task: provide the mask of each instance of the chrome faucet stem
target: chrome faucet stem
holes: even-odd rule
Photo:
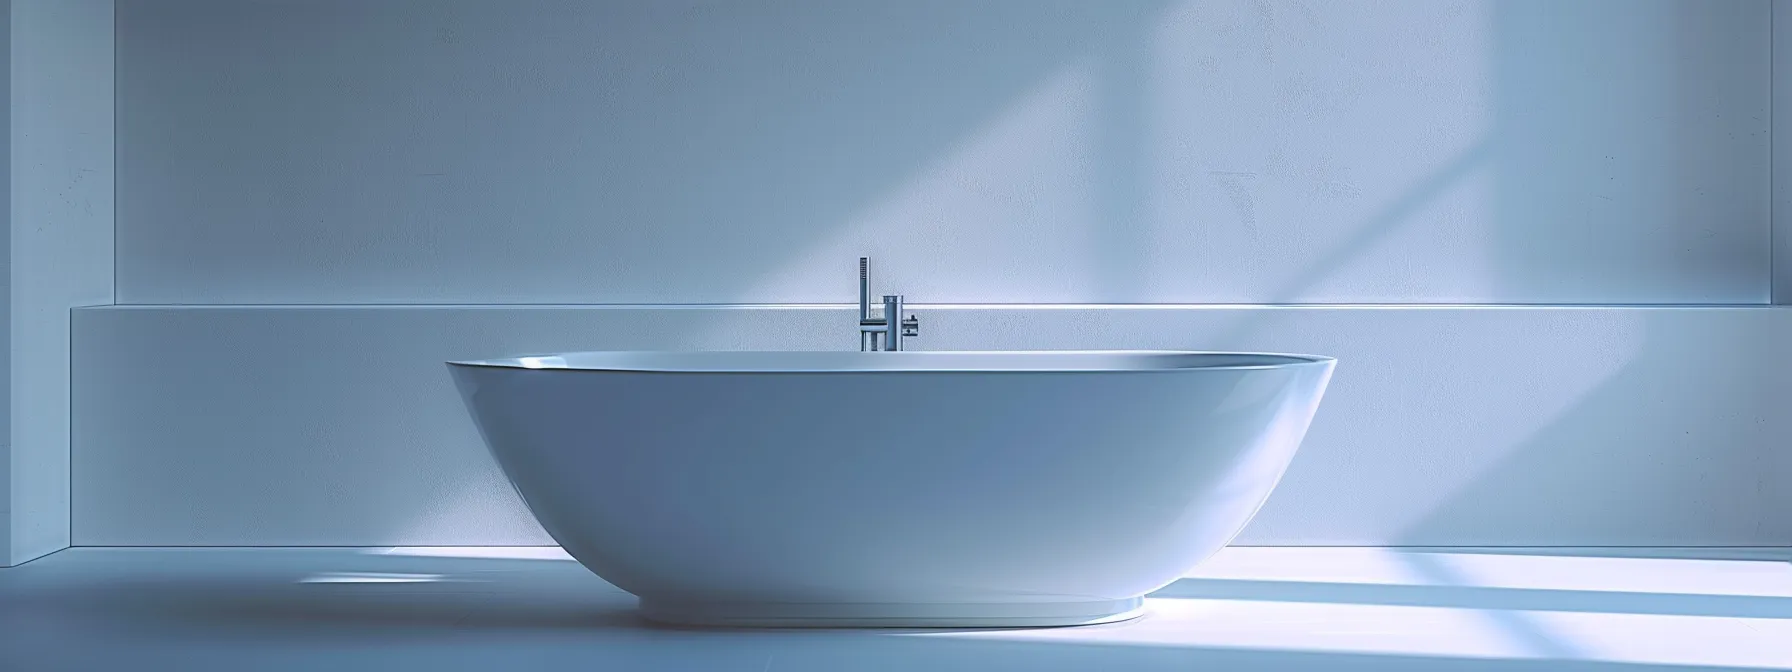
[[[902,351],[902,332],[899,326],[900,317],[902,313],[903,299],[902,295],[883,295],[883,313],[885,325],[885,339],[887,351]]]

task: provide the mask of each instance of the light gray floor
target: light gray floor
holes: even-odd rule
[[[632,612],[633,600],[551,549],[79,549],[0,572],[0,670],[327,670],[392,672],[406,670],[1031,670],[1566,670],[1571,672],[1712,669],[1792,669],[1792,568],[1782,551],[1586,551],[1322,549],[1229,549],[1149,600],[1150,615],[1132,622],[1083,628],[965,631],[766,631],[678,629],[645,625]]]

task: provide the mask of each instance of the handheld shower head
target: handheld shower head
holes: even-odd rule
[[[870,297],[868,267],[869,257],[861,257],[859,261],[860,279],[859,316],[862,323],[870,318]]]

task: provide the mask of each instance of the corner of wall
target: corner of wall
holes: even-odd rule
[[[1771,155],[1769,172],[1771,184],[1771,304],[1792,305],[1792,0],[1773,0],[1771,5],[1770,132]]]
[[[8,316],[6,322],[0,325],[0,375],[4,380],[11,381],[11,328],[10,323],[11,249],[10,241],[11,219],[11,27],[12,0],[0,0],[0,92],[5,92],[6,105],[0,105],[0,128],[9,129],[0,135],[0,175],[0,216],[5,216],[7,236],[0,236],[0,285],[6,286],[6,292],[0,292],[0,315]],[[11,461],[12,456],[10,396],[10,383],[0,387],[0,446],[0,567],[13,566]]]
[[[71,538],[70,308],[112,302],[114,257],[115,7],[113,0],[12,0],[5,2],[7,78],[6,133],[8,235],[4,250],[6,272],[4,369],[8,378],[5,394],[6,526],[0,562],[16,565],[69,547]],[[29,62],[30,68],[14,70],[12,62]],[[29,164],[29,172],[10,169]]]

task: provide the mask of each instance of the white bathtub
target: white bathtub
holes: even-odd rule
[[[1335,361],[1325,357],[1234,353],[1039,352],[591,352],[449,363],[452,374],[492,453],[543,527],[574,557],[599,576],[640,597],[643,614],[653,620],[692,624],[772,626],[1019,626],[1099,623],[1136,616],[1144,595],[1177,579],[1234,537],[1262,505],[1296,452],[1330,378]]]

